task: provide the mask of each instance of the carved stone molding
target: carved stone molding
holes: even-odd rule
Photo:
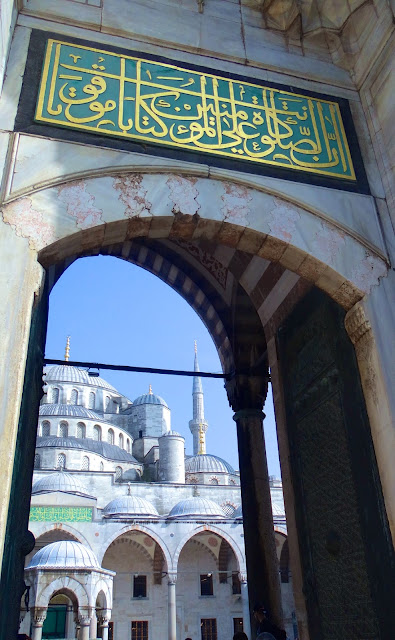
[[[32,620],[33,626],[38,627],[42,626],[46,618],[47,614],[47,608],[43,607],[36,607],[31,609]]]
[[[168,584],[176,584],[177,578],[177,573],[175,572],[169,572],[168,575]]]
[[[370,322],[367,318],[362,304],[359,302],[346,314],[345,321],[345,327],[348,334],[353,344],[356,345],[365,334],[371,331],[371,326]]]

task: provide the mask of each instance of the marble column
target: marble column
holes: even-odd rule
[[[108,640],[109,626],[109,620],[112,614],[108,613],[107,614],[103,614],[98,617],[98,620],[99,626],[101,630],[101,636],[102,640]]]
[[[41,640],[42,636],[42,632],[43,624],[46,618],[47,614],[47,608],[35,607],[37,608],[31,609],[32,619],[32,640]]]
[[[177,577],[175,573],[170,573],[172,574],[168,574],[168,640],[176,640],[176,581]]]
[[[249,640],[251,640],[251,629],[249,608],[248,587],[247,578],[247,574],[240,573],[239,576],[241,588],[242,611],[243,613],[243,629]]]
[[[78,636],[78,640],[89,640],[90,636],[90,628],[92,617],[93,611],[88,607],[79,609],[78,621],[80,627]]]

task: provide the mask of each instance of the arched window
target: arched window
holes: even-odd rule
[[[86,428],[84,423],[80,422],[78,422],[77,425],[76,437],[80,439],[84,439],[86,436]]]
[[[124,438],[122,434],[119,434],[119,447],[123,449],[124,447]]]
[[[122,476],[122,468],[119,466],[118,465],[115,469],[115,480],[117,480],[121,478]]]
[[[50,435],[50,422],[48,421],[44,421],[42,422],[41,433],[42,437],[49,437]]]
[[[127,439],[126,444],[126,448],[128,453],[130,453],[130,441],[131,440]]]
[[[81,469],[84,471],[89,471],[89,465],[90,467],[89,458],[88,456],[83,456],[82,461]]]
[[[62,421],[59,426],[59,437],[67,438],[68,436],[68,423],[64,421]]]
[[[59,388],[55,388],[57,387],[53,388],[52,387],[51,396],[51,401],[54,405],[55,404],[59,403]]]
[[[114,432],[111,428],[110,430],[109,428],[107,436],[107,440],[109,444],[114,444]]]
[[[104,471],[104,464],[101,460],[100,465],[100,471]]]
[[[70,400],[70,404],[75,405],[79,404],[78,403],[78,391],[75,389],[73,389],[71,393]]]
[[[65,469],[66,467],[66,458],[65,454],[61,453],[57,455],[57,468],[61,469]]]
[[[232,517],[235,511],[235,506],[228,502],[222,504],[221,507],[227,517]]]
[[[188,476],[186,480],[186,483],[189,484],[198,484],[198,478],[194,476]]]
[[[109,407],[110,402],[110,398],[111,397],[107,396],[105,398],[105,409],[106,411]]]
[[[211,477],[209,481],[209,484],[212,485],[218,485],[219,483],[217,478],[215,477]]]
[[[93,429],[93,439],[97,441],[101,441],[102,437],[102,431],[100,426],[99,425],[95,425]]]
[[[36,469],[40,469],[41,467],[41,460],[40,455],[36,453],[34,457],[34,468]]]
[[[90,409],[94,409],[95,407],[95,394],[94,392],[90,392],[89,395],[89,405],[88,405]]]
[[[231,485],[236,485],[237,484],[235,480],[233,479],[231,479],[230,482]]]

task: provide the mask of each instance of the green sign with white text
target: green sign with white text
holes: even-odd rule
[[[87,507],[65,507],[43,506],[32,506],[30,510],[30,515],[29,517],[30,521],[39,522],[88,522],[92,521],[93,508]]]

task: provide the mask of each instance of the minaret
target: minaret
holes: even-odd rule
[[[200,376],[196,375],[193,379],[193,388],[192,392],[193,400],[193,419],[189,421],[189,426],[190,430],[193,435],[193,455],[205,454],[206,452],[205,434],[208,428],[208,424],[204,416],[204,401],[202,384]],[[195,349],[194,370],[197,374],[200,371],[198,362],[197,351],[197,344],[195,340]]]

